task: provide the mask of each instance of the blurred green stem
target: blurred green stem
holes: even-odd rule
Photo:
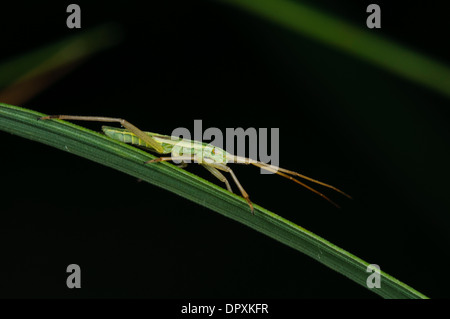
[[[432,59],[378,35],[376,29],[368,29],[366,25],[354,26],[338,18],[314,9],[297,1],[287,0],[220,0],[221,2],[233,5],[274,23],[327,45],[345,52],[378,66],[397,75],[450,97],[450,68]],[[363,15],[368,13],[360,12]]]
[[[12,58],[0,64],[0,101],[13,104],[22,104],[44,90],[65,75],[74,69],[88,58],[101,51],[109,48],[117,44],[121,39],[122,32],[120,28],[113,24],[106,24],[84,31],[77,32],[73,35],[56,42],[48,44],[34,50]]]

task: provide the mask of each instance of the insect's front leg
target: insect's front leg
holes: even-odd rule
[[[124,127],[141,139],[150,145],[151,145],[154,150],[160,154],[164,154],[164,150],[160,143],[158,143],[155,139],[148,135],[138,128],[129,122],[123,119],[119,118],[104,117],[94,116],[85,116],[63,115],[51,115],[38,118],[41,120],[56,119],[67,120],[88,121],[107,122],[111,123],[116,122],[114,123],[119,123]]]
[[[161,157],[147,161],[143,164],[148,164],[152,163],[170,161],[191,161],[195,160],[195,156],[189,155],[191,156],[177,156],[165,157]]]

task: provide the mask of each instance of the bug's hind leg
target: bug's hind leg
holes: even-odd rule
[[[224,182],[228,191],[232,193],[233,193],[232,189],[227,179],[220,171],[213,167],[209,165],[204,164],[200,164],[206,169],[213,175],[222,182]]]

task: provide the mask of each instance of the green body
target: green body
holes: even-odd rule
[[[210,144],[178,137],[165,135],[149,132],[143,132],[153,138],[156,142],[162,146],[163,150],[162,154],[171,154],[178,156],[193,156],[197,162],[210,161],[217,163],[221,163],[225,164],[235,157],[222,149]],[[141,139],[127,129],[121,129],[107,126],[103,126],[102,129],[107,136],[121,142],[134,145],[148,149],[154,152],[156,151],[152,146]]]

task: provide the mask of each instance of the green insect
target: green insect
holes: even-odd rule
[[[243,197],[247,202],[251,210],[254,215],[254,208],[249,196],[240,183],[233,171],[227,164],[230,163],[251,164],[273,173],[280,175],[297,183],[318,195],[337,207],[340,207],[326,196],[318,191],[295,178],[293,176],[327,187],[336,191],[349,198],[352,197],[335,187],[311,178],[296,172],[285,169],[248,158],[233,155],[220,148],[212,146],[207,143],[154,133],[143,131],[124,119],[107,117],[89,116],[55,115],[41,117],[40,120],[56,119],[67,120],[91,121],[115,123],[119,123],[125,128],[123,129],[105,126],[102,127],[103,132],[109,137],[122,142],[138,146],[159,154],[172,154],[172,156],[162,157],[145,162],[145,164],[167,161],[175,161],[184,163],[191,162],[200,164],[219,180],[225,184],[228,191],[233,192],[230,184],[221,171],[229,173]]]

